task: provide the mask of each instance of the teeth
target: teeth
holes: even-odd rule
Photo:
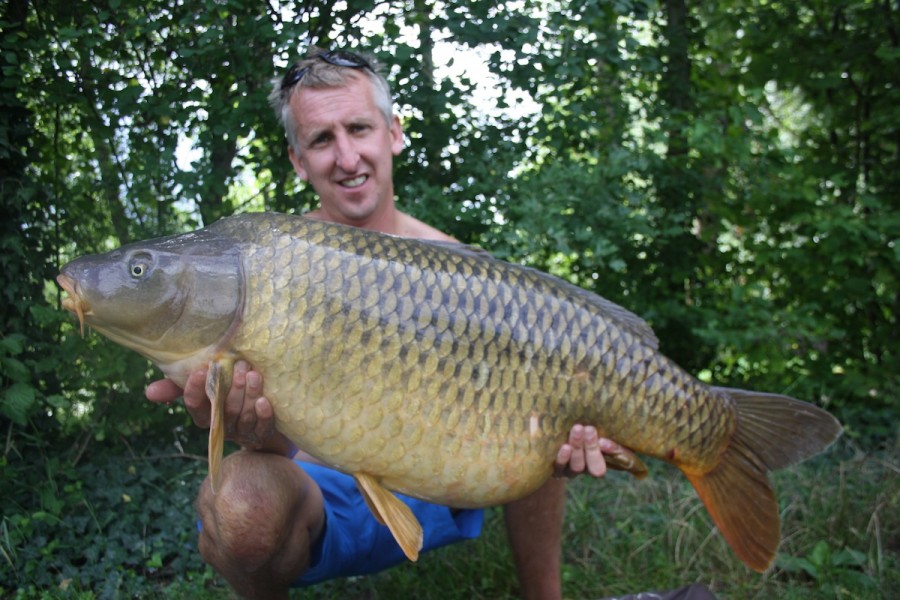
[[[357,187],[363,184],[366,180],[368,176],[362,175],[361,176],[342,182],[342,186],[351,188],[353,187]]]

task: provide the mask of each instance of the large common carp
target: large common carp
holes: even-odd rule
[[[747,566],[762,571],[770,565],[780,540],[779,509],[766,474],[821,452],[841,433],[840,424],[824,410],[789,397],[706,386],[659,353],[655,335],[643,320],[613,303],[547,274],[500,261],[467,249],[391,236],[294,216],[264,213],[229,217],[196,232],[132,244],[106,254],[79,258],[65,266],[57,280],[68,293],[63,305],[103,335],[146,356],[180,385],[194,369],[209,365],[208,391],[215,407],[210,439],[210,471],[214,482],[222,450],[221,410],[235,360],[245,359],[262,374],[279,429],[299,447],[332,467],[354,476],[373,513],[389,527],[408,556],[414,560],[421,545],[421,528],[391,490],[455,507],[499,505],[533,492],[551,475],[556,453],[574,423],[588,424],[632,450],[666,461],[681,469],[694,486],[726,540]],[[640,463],[631,470],[646,473]]]

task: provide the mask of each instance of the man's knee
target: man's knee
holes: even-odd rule
[[[206,561],[215,566],[222,561],[234,562],[251,571],[266,564],[280,553],[297,521],[315,520],[316,515],[304,513],[310,503],[304,496],[310,493],[308,477],[290,460],[276,455],[253,452],[239,452],[231,455],[223,462],[219,490],[213,494],[208,477],[201,487],[197,505],[202,525],[200,540],[200,551]]]

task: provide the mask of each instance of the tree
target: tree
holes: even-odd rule
[[[4,11],[5,195],[8,355],[22,358],[39,314],[54,341],[83,350],[65,381],[27,380],[30,391],[15,404],[18,421],[50,413],[57,419],[77,390],[89,390],[86,404],[104,408],[112,428],[142,412],[133,404],[120,408],[119,397],[137,395],[148,373],[97,340],[78,341],[72,323],[59,316],[51,282],[60,261],[129,241],[200,226],[237,210],[302,211],[316,202],[313,192],[294,178],[278,126],[265,102],[269,83],[309,45],[368,50],[386,63],[410,145],[396,163],[397,193],[404,208],[500,255],[544,268],[620,302],[652,322],[666,352],[680,363],[719,381],[791,392],[859,412],[895,409],[897,355],[891,337],[897,314],[897,102],[891,74],[897,72],[896,13],[889,3],[857,2],[834,8],[813,2],[764,4],[737,0],[713,6],[678,2],[561,3],[533,0],[513,4],[354,0],[332,9],[328,3],[259,4],[208,0],[201,11],[170,1],[109,0],[88,5],[11,2]],[[490,51],[490,66],[501,85],[527,93],[541,105],[541,114],[485,113],[471,101],[479,82],[437,77],[433,45],[438,38]],[[95,384],[85,372],[124,384]]]

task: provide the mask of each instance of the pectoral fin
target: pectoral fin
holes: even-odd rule
[[[392,493],[381,485],[375,477],[364,473],[358,473],[353,475],[360,490],[369,508],[377,520],[388,527],[406,556],[412,561],[416,561],[423,542],[423,529],[409,507],[401,501]]]
[[[212,491],[215,495],[223,456],[225,435],[223,415],[225,402],[231,386],[234,361],[218,361],[210,363],[208,370],[206,384],[206,393],[211,403],[211,419],[209,435],[208,454],[209,472]]]

